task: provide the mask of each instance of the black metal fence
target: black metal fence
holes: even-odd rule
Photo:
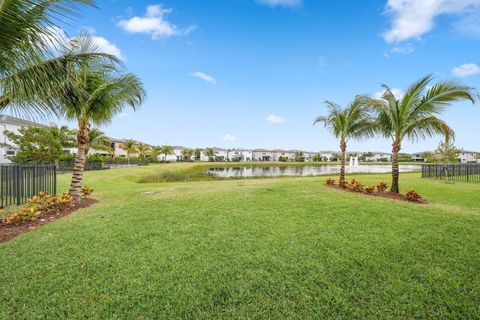
[[[0,208],[10,205],[20,205],[26,202],[26,200],[34,196],[43,191],[52,194],[56,194],[57,189],[56,174],[56,168],[54,164],[36,165],[2,164],[0,167]]]
[[[124,160],[87,160],[85,163],[85,170],[99,170],[130,167],[149,165],[148,161],[144,160],[130,160],[132,161]],[[58,171],[63,172],[69,171],[73,171],[75,162],[74,160],[65,160],[63,161],[59,161],[58,166]]]
[[[422,167],[422,178],[427,178],[444,179],[450,181],[480,182],[480,164],[423,164]]]

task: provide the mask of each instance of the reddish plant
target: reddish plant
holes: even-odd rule
[[[378,192],[385,192],[388,188],[388,184],[385,182],[381,181],[376,184],[376,188]]]
[[[329,178],[328,178],[326,182],[327,185],[335,185],[336,183],[335,179]]]
[[[422,198],[415,190],[411,189],[412,190],[407,191],[404,197],[405,197],[405,199],[409,201],[416,202],[420,201]]]

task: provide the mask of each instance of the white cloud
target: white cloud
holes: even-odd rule
[[[215,85],[216,83],[216,81],[214,77],[212,76],[199,71],[192,73],[191,76],[201,79],[211,84]]]
[[[101,52],[109,54],[114,55],[120,59],[124,60],[124,58],[120,49],[114,44],[109,41],[103,37],[97,36],[92,36],[93,41],[97,44],[98,48],[98,51]]]
[[[395,97],[397,99],[401,99],[404,95],[404,94],[403,90],[396,88],[390,88],[390,89]],[[373,95],[374,98],[377,99],[382,99],[383,93],[384,95],[385,90],[378,92]]]
[[[449,14],[459,14],[472,9],[477,10],[480,0],[388,0],[386,7],[386,12],[393,16],[391,29],[384,33],[384,39],[389,43],[396,43],[412,39],[420,39],[422,35],[430,31],[434,28],[435,20],[437,16]]]
[[[282,6],[285,7],[293,7],[298,6],[302,4],[302,0],[256,0],[256,2],[260,4],[265,5],[272,7]]]
[[[281,124],[285,122],[286,120],[278,115],[270,114],[266,119],[269,123],[276,124]]]
[[[480,73],[480,67],[477,65],[473,63],[468,63],[470,64],[463,64],[460,66],[453,69],[452,73],[456,76],[461,78],[471,76]]]
[[[129,113],[125,112],[121,112],[122,113],[118,114],[118,117],[124,118],[129,116]]]
[[[52,50],[59,51],[64,47],[67,46],[70,41],[76,37],[70,38],[64,30],[58,27],[48,27],[46,29],[44,38]],[[84,28],[90,35],[93,41],[96,43],[98,51],[100,52],[114,55],[120,59],[124,60],[121,50],[114,44],[105,38],[100,36],[95,36],[95,29],[91,28]]]
[[[185,29],[180,29],[175,25],[166,20],[165,16],[173,11],[170,9],[164,9],[161,4],[153,5],[147,6],[145,15],[141,17],[135,16],[129,19],[123,19],[118,22],[118,26],[130,33],[136,33],[149,34],[154,39],[165,38],[173,36],[188,34],[196,28],[194,27],[189,27]]]
[[[223,139],[224,141],[228,141],[232,142],[237,140],[237,137],[234,136],[230,134],[228,134],[224,136]]]

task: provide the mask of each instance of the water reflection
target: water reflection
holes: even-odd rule
[[[211,168],[208,170],[209,174],[220,177],[228,178],[239,177],[255,177],[296,176],[306,176],[329,175],[339,174],[340,170],[340,165],[323,165],[321,166],[287,166],[253,167],[221,167]],[[391,173],[391,165],[361,165],[357,167],[346,167],[346,173]],[[422,170],[420,165],[399,165],[400,172],[413,172]]]

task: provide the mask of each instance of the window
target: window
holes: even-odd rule
[[[13,150],[7,150],[6,153],[7,156],[14,156],[15,155],[15,151]]]

